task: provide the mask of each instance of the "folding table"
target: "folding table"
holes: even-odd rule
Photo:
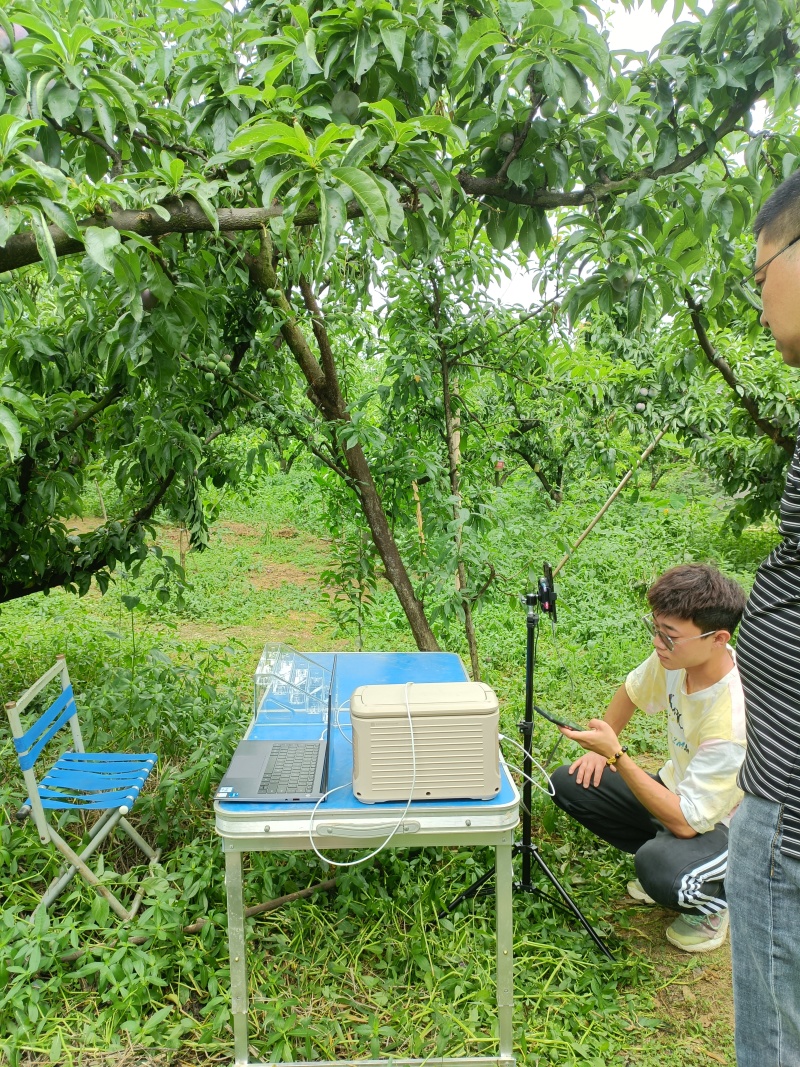
[[[503,765],[501,792],[492,800],[435,801],[413,802],[388,847],[461,846],[494,846],[496,867],[496,985],[499,1046],[497,1056],[332,1061],[294,1062],[283,1067],[336,1067],[347,1062],[369,1067],[438,1064],[513,1067],[512,1030],[513,996],[512,881],[512,844],[519,817],[519,793]],[[309,832],[314,804],[297,803],[248,804],[215,802],[215,827],[222,838],[225,857],[235,1065],[254,1063],[249,1059],[247,973],[242,870],[243,852],[310,850]],[[338,710],[338,724],[332,723],[329,789],[352,783],[352,749],[347,739],[350,733],[348,708],[350,695],[357,686],[367,684],[469,680],[458,656],[447,653],[337,653],[333,684],[333,708]],[[375,849],[386,838],[403,814],[405,802],[365,805],[356,800],[350,788],[341,788],[320,805],[314,818],[314,842],[321,852],[344,848]],[[319,722],[310,723],[301,710],[279,725],[268,707],[257,708],[244,737],[255,740],[319,736]],[[333,654],[311,653],[310,657],[330,670],[333,665]]]

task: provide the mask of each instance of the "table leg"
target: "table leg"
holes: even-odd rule
[[[234,1034],[234,1061],[236,1065],[248,1063],[248,1019],[247,976],[241,852],[232,850],[225,852],[226,871],[225,876],[227,896],[228,930],[233,1028]]]
[[[509,843],[495,847],[497,952],[496,981],[500,1059],[514,1063],[513,1046],[513,913],[512,890],[513,881],[512,860],[512,845]]]

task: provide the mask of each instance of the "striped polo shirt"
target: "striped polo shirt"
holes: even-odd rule
[[[745,693],[747,717],[747,755],[739,777],[740,786],[746,792],[784,805],[782,852],[800,859],[800,435],[788,473],[784,494],[781,501],[779,530],[784,539],[760,566],[743,618],[737,644],[737,661]]]

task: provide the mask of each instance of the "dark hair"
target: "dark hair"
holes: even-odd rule
[[[647,598],[653,612],[693,622],[703,631],[712,630],[726,630],[733,633],[741,618],[747,599],[745,592],[735,580],[726,577],[714,567],[706,564],[687,564],[673,567],[658,578],[648,591]]]
[[[776,188],[759,211],[754,224],[756,238],[762,234],[771,242],[779,243],[787,242],[800,235],[800,168]]]

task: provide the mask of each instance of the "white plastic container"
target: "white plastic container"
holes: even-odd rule
[[[407,801],[414,781],[413,800],[493,799],[500,791],[498,728],[498,700],[493,690],[483,683],[463,682],[372,685],[359,687],[353,692],[350,703],[353,745],[353,793],[363,803]],[[415,761],[412,756],[408,710],[413,724]]]

